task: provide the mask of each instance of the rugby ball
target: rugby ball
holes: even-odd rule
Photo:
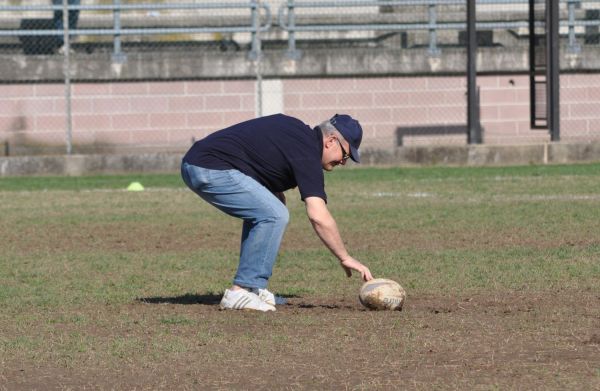
[[[406,297],[406,292],[400,285],[400,284],[390,279],[378,278],[369,281],[363,284],[359,293],[359,299],[362,305],[371,310],[401,310]]]

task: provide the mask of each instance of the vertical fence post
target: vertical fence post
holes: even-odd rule
[[[287,0],[288,15],[288,50],[286,55],[289,59],[296,60],[301,57],[301,52],[296,48],[295,31],[295,13],[294,0]]]
[[[256,101],[256,117],[263,117],[263,90],[261,61],[259,57],[255,62],[256,88],[256,95],[255,99]]]
[[[436,25],[437,21],[436,6],[435,4],[428,4],[429,28],[429,56],[437,56],[441,53],[437,45],[437,36]]]
[[[479,115],[479,93],[476,81],[477,71],[476,62],[477,46],[476,21],[476,0],[467,0],[467,85],[468,89],[467,122],[467,140],[468,144],[482,144],[482,138]]]
[[[248,55],[249,59],[253,60],[256,80],[255,94],[256,108],[256,113],[257,117],[261,117],[263,112],[263,102],[262,69],[261,65],[262,57],[260,41],[260,0],[251,0],[250,7],[251,5],[252,34],[251,50]]]
[[[559,54],[559,0],[546,0],[546,18],[547,22],[546,31],[547,55],[547,80],[548,90],[547,99],[548,121],[548,126],[550,133],[551,141],[560,141],[560,112],[559,85],[560,81]]]
[[[62,3],[63,15],[62,13],[63,21],[63,50],[64,54],[63,61],[63,70],[65,89],[66,117],[66,152],[68,156],[72,153],[72,127],[71,86],[71,74],[70,53],[71,49],[70,44],[69,8],[68,4],[68,0],[63,0]]]
[[[120,16],[120,8],[116,8],[113,11],[113,21],[115,32],[113,39],[113,56],[118,57],[121,53],[121,38],[119,32],[121,27]],[[120,7],[120,0],[113,0],[113,5],[116,7]]]
[[[579,54],[581,49],[576,40],[575,33],[575,7],[577,0],[568,0],[568,49],[569,53],[574,54]]]
[[[261,48],[259,32],[260,28],[260,19],[259,0],[251,0],[250,4],[251,8],[251,15],[252,27],[251,38],[251,50],[248,57],[252,60],[256,60],[260,56]]]
[[[113,10],[113,27],[115,31],[113,38],[113,49],[112,62],[118,64],[122,64],[126,61],[126,57],[122,51],[122,44],[120,30],[121,32],[121,11],[120,7],[121,3],[121,0],[113,0],[113,6],[115,7]]]

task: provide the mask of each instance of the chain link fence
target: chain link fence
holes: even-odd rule
[[[0,1],[0,139],[4,155],[111,153],[183,151],[195,140],[235,122],[279,112],[298,117],[313,126],[337,113],[349,113],[360,120],[365,130],[364,149],[372,154],[387,153],[406,145],[464,145],[467,141],[466,0],[344,1],[223,1],[29,0]],[[517,0],[478,0],[477,5],[477,58],[480,118],[484,144],[540,143],[549,141],[549,132],[531,127],[529,67],[529,2]],[[560,1],[560,80],[561,142],[600,142],[600,0]]]

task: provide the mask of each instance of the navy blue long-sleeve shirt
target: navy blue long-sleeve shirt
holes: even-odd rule
[[[213,133],[203,139],[196,142],[182,159],[187,163],[205,168],[218,170],[235,169],[255,179],[272,192],[281,192],[298,186],[302,200],[313,195],[327,200],[324,185],[324,176],[321,161],[323,150],[322,132],[318,127],[312,128],[296,118],[281,114],[277,114],[243,122]]]

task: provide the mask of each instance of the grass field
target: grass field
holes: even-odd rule
[[[291,219],[269,288],[290,298],[288,304],[269,314],[218,310],[221,293],[230,283],[236,267],[241,223],[208,206],[184,186],[177,175],[141,175],[86,177],[2,178],[0,189],[0,390],[134,390],[239,390],[345,390],[434,389],[489,390],[524,389],[600,390],[600,164],[559,166],[494,168],[385,168],[342,169],[326,175],[329,205],[351,253],[369,266],[375,276],[397,279],[409,293],[403,312],[364,311],[357,300],[360,278],[349,279],[313,233],[296,190],[286,192]],[[141,193],[124,191],[131,181],[140,181],[147,189]]]

